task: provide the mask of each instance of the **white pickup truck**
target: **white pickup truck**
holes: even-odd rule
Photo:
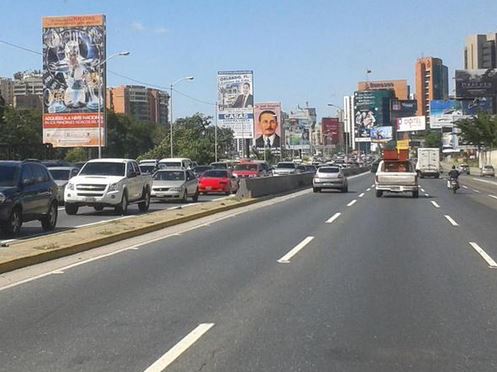
[[[80,206],[92,206],[95,210],[100,211],[105,207],[113,207],[118,214],[126,214],[129,203],[138,203],[139,210],[144,211],[149,210],[152,182],[152,176],[147,174],[141,174],[138,164],[135,160],[129,159],[95,159],[87,162],[80,171],[76,177],[71,178],[65,188],[64,196],[65,204],[65,210],[68,215],[73,215],[77,213]]]
[[[395,160],[382,160],[379,164],[375,179],[376,196],[381,197],[384,192],[392,192],[396,193],[405,192],[411,192],[414,198],[418,198],[419,194],[418,180],[418,176],[411,162],[407,160],[403,161]]]

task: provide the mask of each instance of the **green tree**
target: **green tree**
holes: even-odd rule
[[[497,146],[497,117],[486,113],[479,113],[478,116],[457,121],[456,124],[460,131],[460,135],[461,139],[464,144],[471,144],[477,147],[480,154],[482,149],[489,150]]]
[[[215,160],[215,129],[211,122],[211,118],[198,113],[190,117],[178,119],[173,126],[174,156],[179,157],[185,157],[196,161],[200,164],[207,164]],[[230,129],[218,128],[218,150],[219,158],[230,157],[233,150],[233,133]],[[157,159],[170,157],[170,134],[168,130],[161,142],[156,145],[153,149],[143,154],[140,158],[155,158]]]
[[[442,148],[441,133],[437,131],[430,131],[432,132],[428,132],[425,136],[425,146],[431,148]]]
[[[73,148],[69,150],[68,150],[65,156],[65,160],[72,163],[86,161],[87,159],[87,151],[83,148]]]

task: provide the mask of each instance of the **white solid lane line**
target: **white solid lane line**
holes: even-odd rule
[[[289,263],[291,258],[294,256],[308,244],[315,238],[311,236],[308,236],[284,256],[277,261],[279,263]]]
[[[352,200],[349,204],[348,202],[347,207],[349,207],[355,204],[357,201],[355,198],[354,200]]]
[[[488,263],[491,268],[497,268],[497,263],[476,243],[474,242],[470,242],[469,244],[477,251],[484,260]]]
[[[497,199],[497,196],[493,195],[487,195],[492,198]]]
[[[459,226],[457,222],[450,217],[449,215],[445,215],[444,217],[454,226]]]
[[[162,372],[173,362],[182,354],[204,335],[208,330],[214,326],[214,323],[203,323],[198,326],[168,351],[164,355],[145,370],[145,372]]]
[[[366,194],[363,193],[362,192],[359,196],[359,198],[361,198]]]
[[[465,189],[467,189],[469,188],[465,185],[463,185],[461,186]]]
[[[440,206],[437,202],[433,201],[430,202],[432,203],[434,207],[439,208],[440,208]]]
[[[334,222],[334,221],[342,214],[338,212],[336,213],[330,218],[326,221],[326,223],[330,223],[329,224]]]

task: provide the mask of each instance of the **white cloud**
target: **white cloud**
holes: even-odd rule
[[[164,27],[159,27],[155,29],[155,33],[160,34],[164,34],[168,32],[168,30]]]
[[[132,22],[131,26],[133,30],[141,32],[145,30],[145,27],[141,22],[135,21],[133,22]]]

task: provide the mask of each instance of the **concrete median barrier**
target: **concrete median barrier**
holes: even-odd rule
[[[255,198],[263,196],[278,194],[292,191],[307,187],[312,187],[313,174],[296,174],[294,175],[277,176],[271,177],[247,178],[240,179],[240,186],[236,196],[242,198]],[[360,167],[356,168],[347,168],[343,170],[345,176],[350,176],[355,175],[369,171],[371,167]]]

